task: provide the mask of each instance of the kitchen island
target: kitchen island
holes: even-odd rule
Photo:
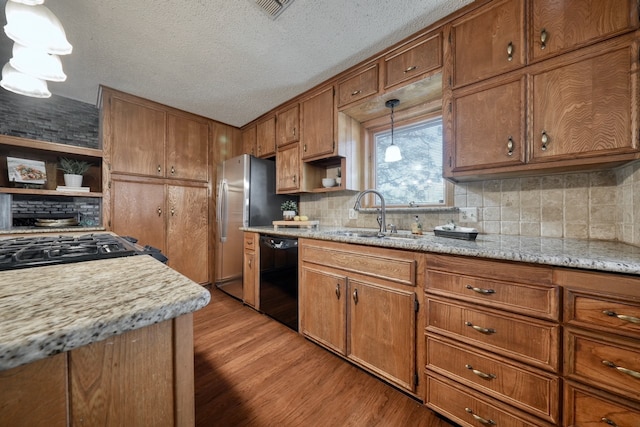
[[[208,291],[150,256],[142,255],[4,271],[0,272],[0,417],[0,425],[37,425],[45,421],[49,425],[193,425],[193,345],[192,312],[204,307],[211,299]]]

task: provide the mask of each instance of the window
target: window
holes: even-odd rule
[[[442,126],[442,118],[432,119],[394,128],[394,144],[398,146],[402,154],[402,160],[390,163],[384,161],[385,150],[391,143],[391,132],[390,127],[372,134],[374,159],[373,180],[376,189],[384,195],[387,206],[409,206],[413,202],[413,206],[445,206],[447,202],[447,185],[442,176],[443,149]]]

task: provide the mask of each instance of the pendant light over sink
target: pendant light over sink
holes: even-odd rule
[[[49,9],[42,5],[45,0],[8,0],[5,9],[7,24],[4,28],[6,35],[14,41],[13,56],[8,64],[3,67],[0,85],[7,90],[23,95],[41,98],[49,98],[51,94],[48,89],[46,80],[55,81],[66,81],[66,76],[62,70],[62,65],[58,55],[71,54],[72,46],[67,40],[65,32],[59,20]]]
[[[402,160],[402,156],[400,150],[398,146],[394,144],[394,108],[401,102],[397,99],[386,100],[385,105],[386,107],[391,109],[391,144],[386,148],[384,160],[386,163],[395,162]]]

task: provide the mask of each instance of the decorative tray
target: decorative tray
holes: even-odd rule
[[[320,224],[318,220],[297,221],[291,220],[279,220],[277,221],[273,221],[274,230],[278,230],[278,226],[287,227],[302,227],[311,228],[316,227]]]
[[[454,224],[448,224],[444,226],[438,226],[433,229],[435,236],[441,237],[458,239],[471,241],[476,239],[478,232],[475,228],[461,227],[457,226]]]

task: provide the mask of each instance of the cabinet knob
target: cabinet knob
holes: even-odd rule
[[[542,131],[541,139],[542,145],[541,144],[541,149],[542,151],[546,151],[548,147],[549,139],[549,137],[545,130]]]
[[[162,172],[161,165],[158,165],[157,168],[158,175],[159,174]]]
[[[415,70],[419,67],[416,66],[415,65],[411,66],[405,69],[404,72],[405,74]]]
[[[507,154],[508,156],[512,156],[513,154],[514,146],[514,142],[512,137],[510,136],[509,135],[507,146]]]
[[[353,96],[357,95],[361,93],[361,90],[356,90],[352,92],[351,95],[352,96]]]
[[[171,166],[171,171],[169,172],[173,175],[174,175],[176,171],[174,166]]]
[[[336,284],[335,292],[337,299],[340,299],[341,293],[340,286],[339,282],[338,284]]]
[[[485,425],[496,425],[496,422],[490,419],[486,419],[475,414],[473,412],[470,408],[465,408],[465,411],[471,415],[477,421]]]
[[[157,209],[157,213],[159,217],[160,216],[162,215],[162,210],[159,206]]]
[[[546,30],[546,29],[543,28],[541,31],[540,36],[540,49],[543,50],[546,48],[546,44],[548,40],[548,34]]]
[[[353,293],[353,299],[355,304],[359,303],[358,302],[358,296],[357,289],[355,289]]]
[[[509,42],[507,48],[507,59],[510,63],[513,59],[514,47],[513,42]]]

